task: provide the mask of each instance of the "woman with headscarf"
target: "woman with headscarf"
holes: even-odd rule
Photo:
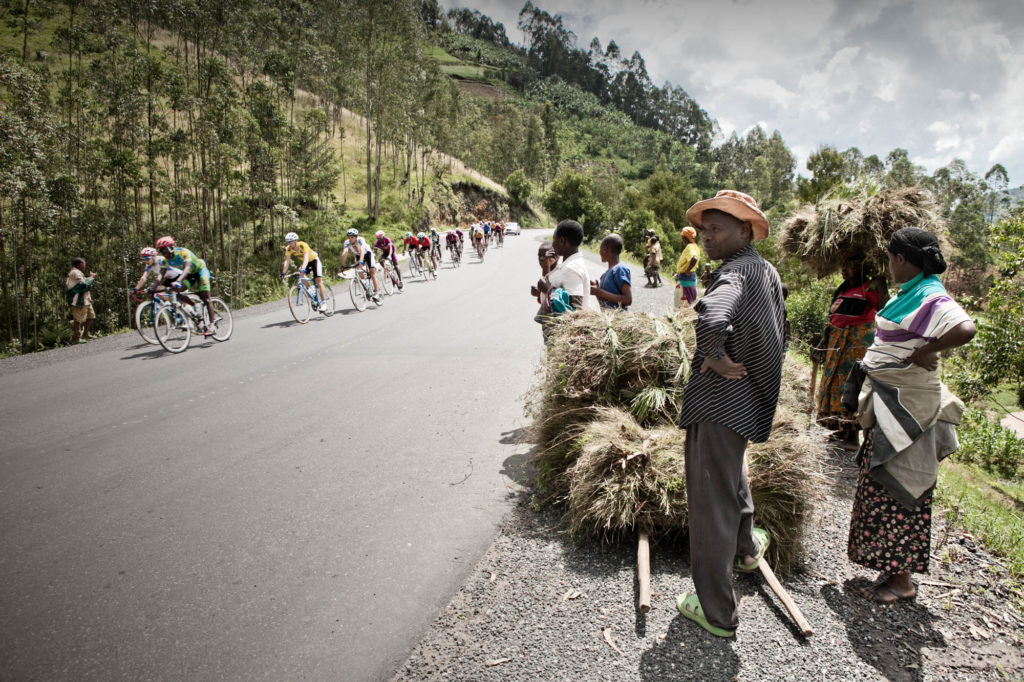
[[[965,406],[941,384],[938,373],[938,353],[968,343],[977,330],[967,314],[948,294],[937,276],[947,267],[935,236],[919,228],[905,228],[894,233],[889,245],[889,267],[894,283],[901,284],[899,292],[877,314],[875,340],[849,380],[844,403],[857,411],[859,424],[867,431],[857,458],[860,470],[849,529],[848,554],[851,561],[880,572],[875,584],[861,592],[866,598],[885,603],[915,598],[917,590],[910,574],[928,572],[930,545],[931,497],[937,478],[938,462],[958,448],[955,430]]]
[[[682,307],[682,301],[685,300],[688,305],[693,306],[697,298],[697,268],[700,258],[700,249],[696,242],[696,231],[693,227],[687,226],[682,229],[681,234],[684,247],[678,261],[675,278],[677,283],[675,294],[675,308]]]
[[[874,340],[876,311],[889,299],[884,277],[875,278],[867,277],[858,263],[846,263],[842,269],[843,281],[833,294],[826,331],[814,352],[821,358],[822,374],[817,407],[817,421],[825,428],[834,431],[837,439],[856,445],[858,429],[851,415],[841,404],[844,385],[855,364],[863,358],[866,351]]]

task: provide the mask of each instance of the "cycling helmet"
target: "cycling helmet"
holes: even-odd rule
[[[160,238],[156,241],[155,245],[157,249],[174,248],[175,244],[173,237],[169,236],[165,236]]]
[[[285,235],[285,241],[287,242],[298,241],[299,237],[296,232],[290,232]]]
[[[140,250],[139,257],[142,260],[147,260],[152,257],[156,256],[158,253],[156,249],[152,247],[145,247]]]
[[[413,233],[411,232],[406,232],[405,236],[408,238],[413,236]]]
[[[358,230],[354,228],[350,228],[347,232],[347,236],[351,237],[352,236],[358,236],[359,232]]]
[[[431,227],[430,229],[431,233],[437,233],[437,229],[435,227]]]
[[[419,232],[417,236],[422,239],[426,237],[426,234],[423,232]]]
[[[375,238],[377,239],[381,239],[385,237],[386,236],[384,232],[385,231],[379,230],[375,233]]]

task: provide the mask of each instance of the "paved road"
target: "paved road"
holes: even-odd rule
[[[527,286],[536,279],[536,238],[528,232],[476,264],[475,258],[431,283],[409,283],[405,295],[389,297],[383,308],[356,313],[341,295],[338,315],[302,326],[293,323],[284,303],[239,318],[228,343],[201,342],[173,357],[126,334],[2,364],[0,377],[0,679],[377,679],[388,678],[491,543],[528,448],[515,444],[523,423],[521,397],[529,386],[542,347]]]

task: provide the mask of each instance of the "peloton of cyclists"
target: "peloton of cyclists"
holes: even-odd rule
[[[328,299],[325,292],[322,279],[323,273],[322,263],[317,254],[306,242],[300,241],[298,235],[294,232],[289,232],[285,236],[284,258],[279,279],[284,279],[290,266],[292,257],[297,256],[302,257],[302,262],[298,269],[299,273],[311,275],[316,285],[319,295],[321,309],[328,306]]]
[[[398,277],[398,289],[402,290],[404,285],[398,264],[396,248],[392,241],[382,230],[378,230],[375,235],[375,239],[374,248],[380,250],[379,259],[382,263],[387,260],[390,260],[394,266],[394,269]],[[411,236],[411,232],[406,234]]]
[[[178,294],[178,299],[184,303],[189,302],[187,297],[182,295],[183,290],[193,289],[201,300],[205,303],[211,323],[204,332],[204,336],[213,335],[220,318],[216,316],[211,300],[211,273],[202,259],[187,248],[176,246],[173,237],[165,236],[157,240],[155,246],[165,259],[167,267],[179,270],[181,274],[171,280],[170,285]]]
[[[342,268],[345,267],[349,255],[353,255],[355,263],[364,263],[373,285],[373,301],[378,304],[382,301],[374,260],[373,251],[364,238],[360,236],[357,229],[352,228],[347,231],[347,242],[342,255]]]

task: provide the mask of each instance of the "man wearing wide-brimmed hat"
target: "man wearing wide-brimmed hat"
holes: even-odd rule
[[[769,223],[753,198],[736,190],[722,190],[713,198],[695,203],[686,213],[688,220],[701,234],[704,249],[710,259],[721,262],[703,296],[697,303],[696,346],[692,366],[695,370],[685,388],[679,426],[687,430],[685,459],[692,576],[697,594],[678,596],[677,607],[683,615],[720,637],[732,637],[738,624],[737,604],[731,584],[733,570],[750,573],[758,568],[770,541],[767,532],[752,525],[753,509],[744,454],[748,442],[766,442],[770,433],[779,394],[784,346],[785,309],[780,279],[774,267],[757,254],[751,243],[769,236]]]

